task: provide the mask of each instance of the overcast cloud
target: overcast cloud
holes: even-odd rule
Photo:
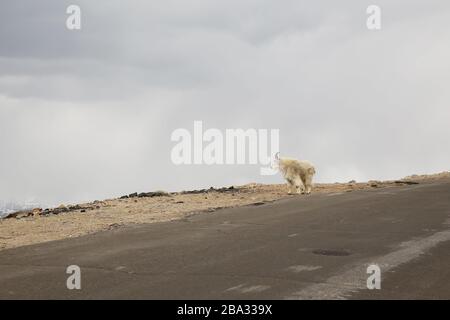
[[[22,201],[33,198],[42,203],[54,204],[106,198],[133,192],[159,189],[176,190],[256,182],[273,183],[282,181],[280,176],[259,176],[259,166],[175,166],[170,159],[172,131],[178,128],[193,129],[193,120],[202,120],[206,128],[243,128],[280,129],[280,146],[283,154],[310,160],[317,166],[317,181],[339,181],[396,178],[415,173],[431,173],[449,169],[450,102],[450,7],[448,0],[346,1],[261,0],[239,1],[182,0],[176,1],[86,1],[17,0],[1,2],[0,10],[0,200]],[[71,4],[80,5],[82,12],[82,28],[79,32],[66,29],[66,7]],[[366,9],[372,3],[382,8],[382,30],[370,32],[366,27]]]

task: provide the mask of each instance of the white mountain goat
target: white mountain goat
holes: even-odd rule
[[[280,157],[278,152],[275,157],[276,165],[286,180],[289,194],[296,193],[309,194],[311,193],[313,176],[316,172],[314,166],[310,162],[303,160],[298,160],[284,157]]]

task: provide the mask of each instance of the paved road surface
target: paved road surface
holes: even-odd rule
[[[450,179],[436,182],[339,194],[302,196],[257,206],[220,210],[213,213],[195,215],[180,221],[122,228],[83,237],[8,250],[0,251],[0,299],[13,298],[53,299],[68,298],[90,298],[223,299],[376,299],[382,298],[397,299],[419,298],[432,299],[450,299]],[[73,264],[81,266],[81,290],[67,290],[66,285],[66,267]],[[367,290],[367,266],[371,264],[379,264],[381,271],[381,290]]]

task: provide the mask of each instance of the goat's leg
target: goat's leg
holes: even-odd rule
[[[292,194],[293,192],[294,186],[294,182],[290,179],[286,179],[287,181],[287,190],[288,194]]]
[[[306,194],[310,194],[312,189],[312,181],[313,175],[311,174],[307,174],[305,178],[305,182]]]
[[[303,194],[304,192],[304,185],[300,177],[298,177],[295,179],[295,183],[296,193],[299,194]]]

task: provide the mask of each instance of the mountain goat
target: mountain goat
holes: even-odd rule
[[[310,162],[303,160],[298,160],[290,158],[280,157],[278,152],[275,157],[277,166],[279,170],[287,181],[288,193],[290,194],[295,193],[310,194],[312,187],[312,181],[313,177],[316,172],[314,166]]]

